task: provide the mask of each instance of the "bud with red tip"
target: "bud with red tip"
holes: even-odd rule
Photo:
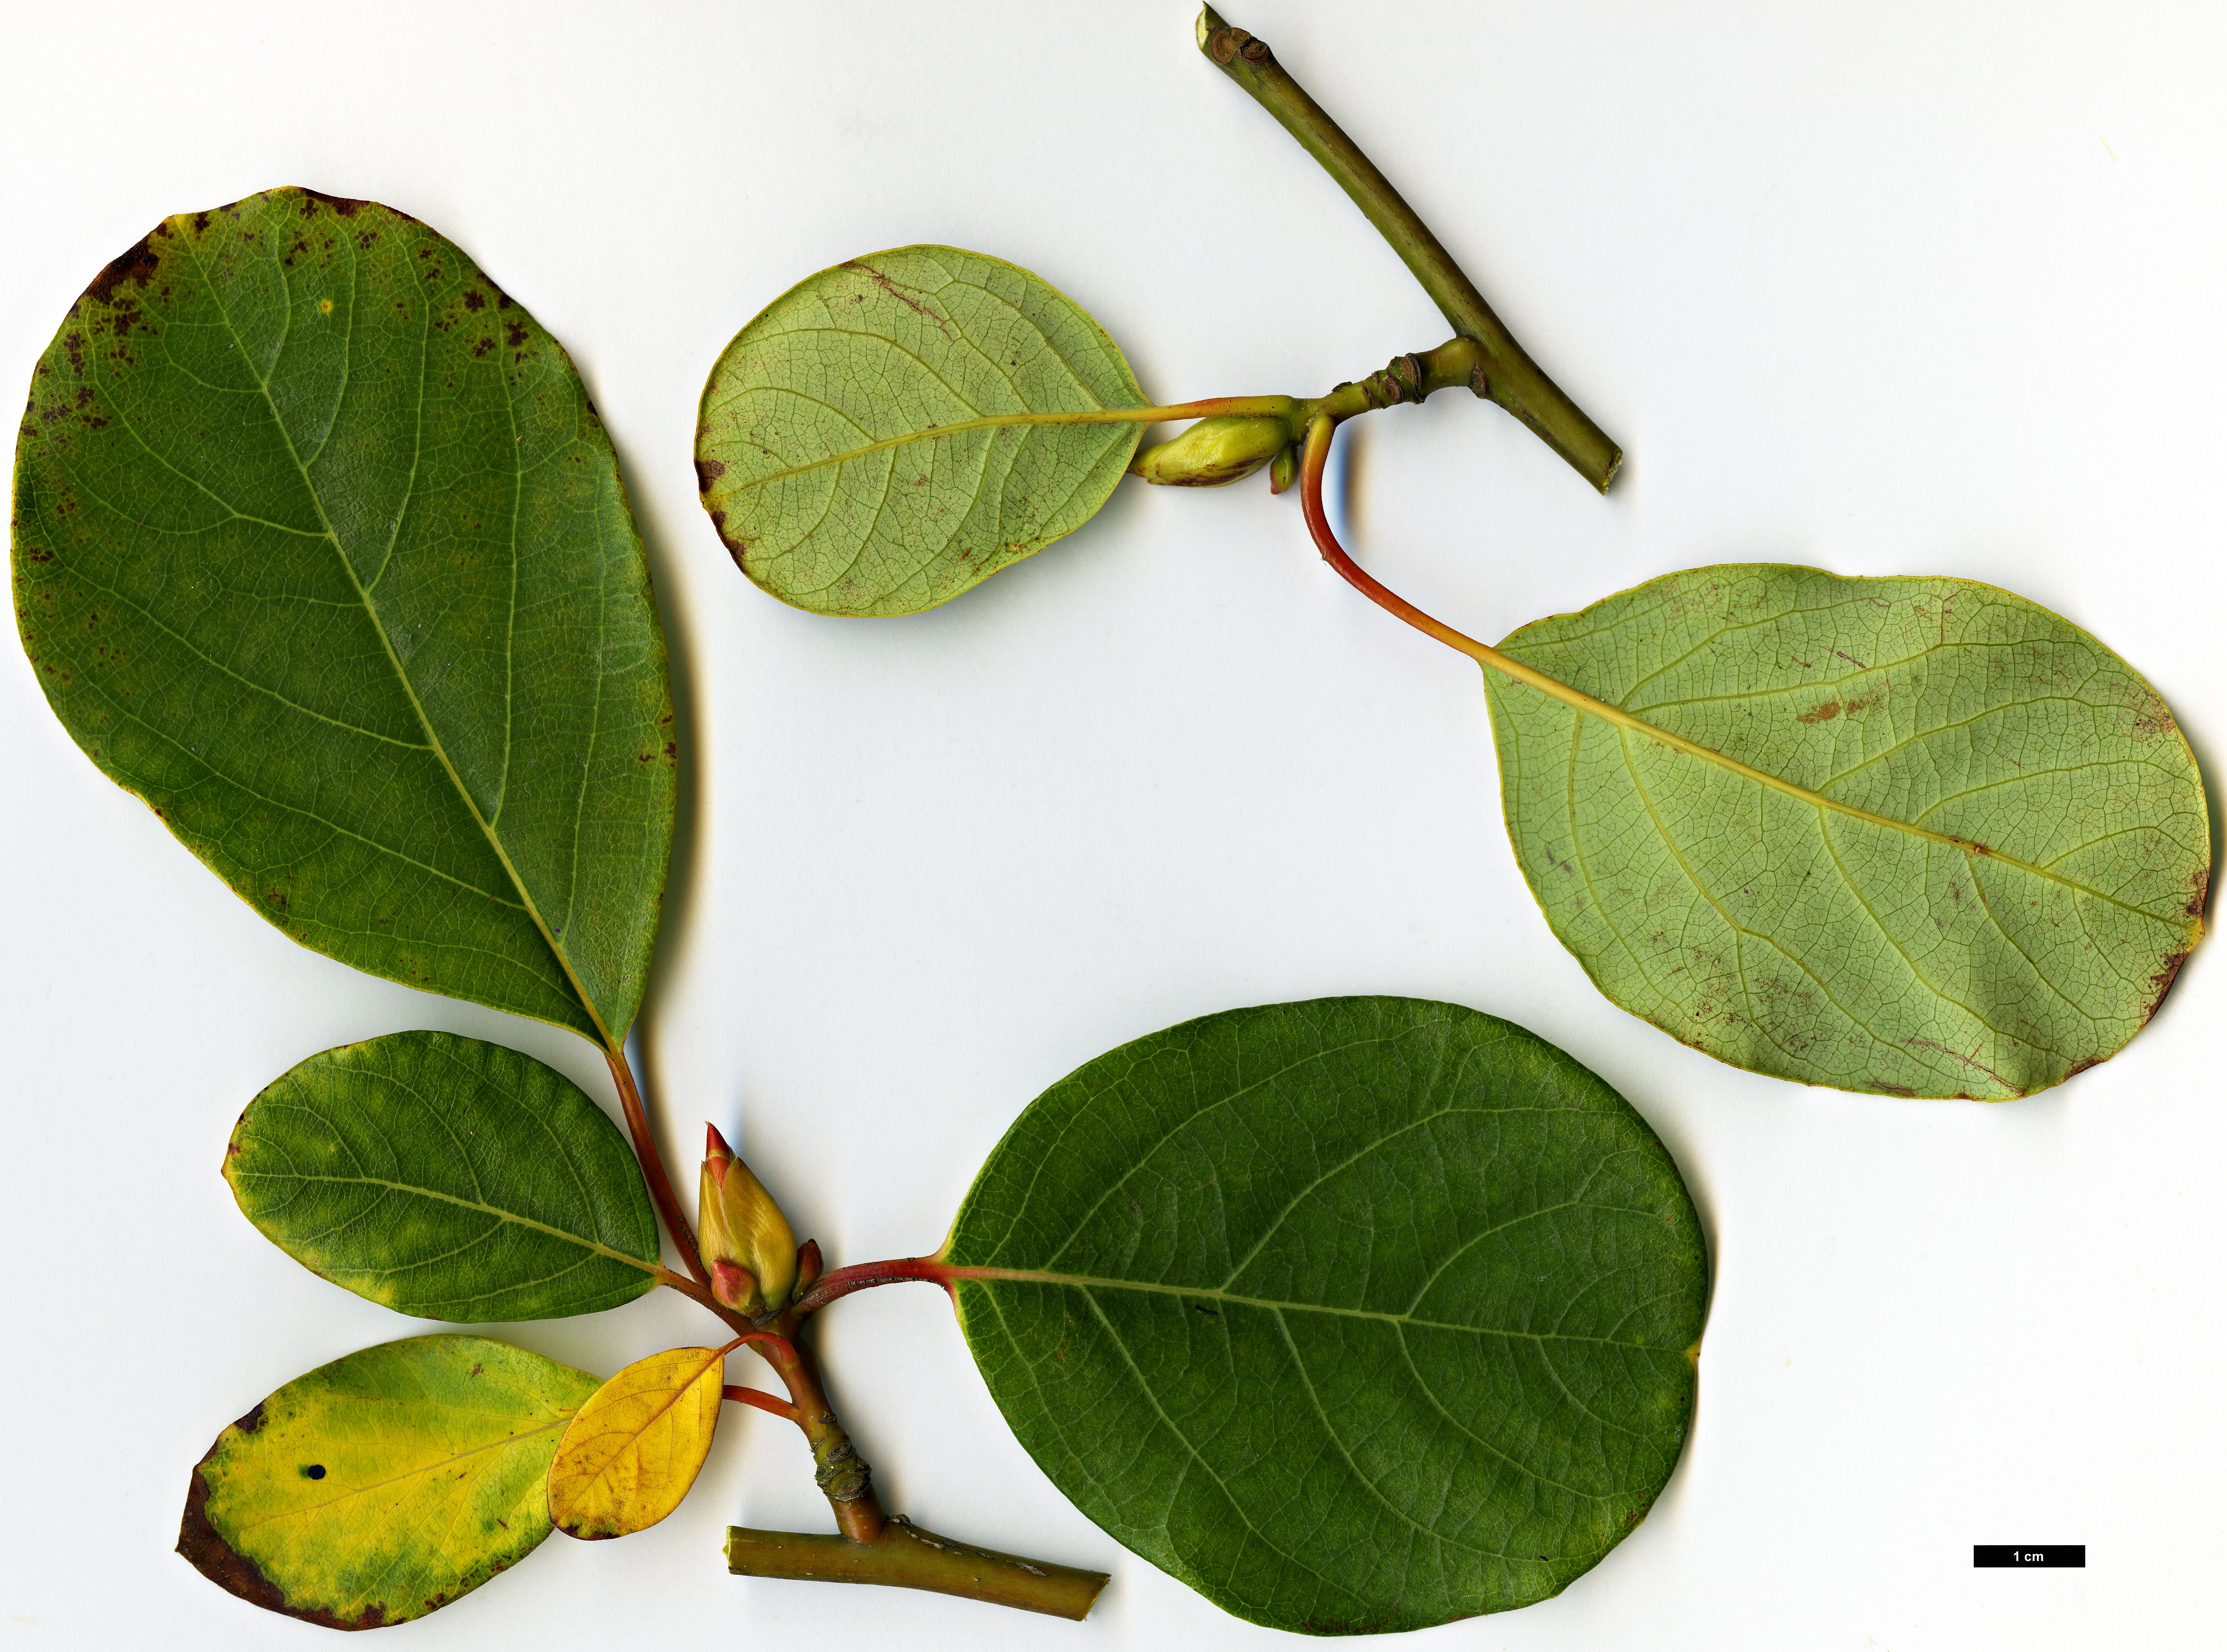
[[[787,1307],[794,1292],[797,1276],[797,1245],[785,1215],[744,1164],[736,1157],[716,1128],[707,1124],[705,1152],[699,1186],[699,1243],[701,1258],[711,1273],[712,1293],[723,1304],[754,1317]]]

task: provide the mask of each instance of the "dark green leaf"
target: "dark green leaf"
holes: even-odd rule
[[[280,1388],[221,1433],[194,1472],[177,1550],[214,1582],[255,1604],[335,1629],[365,1629],[405,1622],[455,1600],[524,1557],[552,1530],[544,1479],[569,1419],[600,1385],[597,1377],[475,1336],[431,1336],[369,1348],[316,1369]]]
[[[551,1021],[612,1043],[623,1036],[641,993],[669,849],[674,776],[663,645],[612,449],[562,348],[448,241],[387,207],[285,188],[164,222],[86,289],[37,367],[16,456],[14,559],[18,621],[41,686],[74,740],[265,916],[302,943],[376,974]]]
[[[1088,520],[1118,483],[1144,426],[1137,423],[1074,422],[1073,417],[1147,405],[1119,348],[1085,312],[1036,276],[993,258],[947,247],[916,246],[852,261],[810,277],[772,303],[737,335],[713,368],[704,393],[696,446],[704,504],[743,571],[768,592],[796,606],[834,616],[892,616],[941,603]]]
[[[1755,564],[1676,573],[1510,635],[1504,652],[1607,705],[1586,711],[1487,670],[1509,828],[1522,866],[1554,929],[1611,1000],[1716,1057],[1770,1075],[1852,1089],[2001,1100],[2045,1088],[2111,1056],[2147,1021],[2200,933],[2211,860],[2207,812],[2198,769],[2166,707],[2136,673],[2088,635],[2027,601],[1993,587],[1949,578],[1845,579],[1811,569]]]
[[[618,1127],[566,1078],[530,1057],[490,1043],[437,1032],[401,1033],[326,1051],[299,1064],[265,1089],[240,1117],[227,1151],[224,1170],[246,1216],[271,1241],[322,1278],[405,1314],[477,1323],[561,1317],[610,1308],[652,1289],[660,1243],[639,1168]]]
[[[1397,998],[1344,998],[1231,1011],[1149,1036],[1091,1062],[1040,1096],[996,1149],[961,1209],[942,1260],[957,1267],[960,1319],[993,1395],[1030,1453],[1086,1514],[1131,1547],[1238,1615],[1276,1628],[1326,1633],[1414,1628],[1543,1599],[1593,1565],[1643,1517],[1676,1463],[1691,1412],[1707,1278],[1703,1238],[1679,1172],[1643,1119],[1594,1075],[1522,1028],[1458,1006]]]

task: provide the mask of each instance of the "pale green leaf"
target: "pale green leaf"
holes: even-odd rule
[[[523,1558],[550,1533],[545,1475],[565,1426],[600,1384],[594,1376],[480,1336],[434,1335],[369,1348],[316,1369],[280,1388],[221,1433],[194,1472],[177,1550],[213,1581],[252,1604],[335,1629],[365,1629],[410,1621],[454,1600]]]
[[[639,1167],[618,1127],[568,1079],[528,1056],[491,1043],[435,1031],[401,1033],[325,1051],[296,1066],[258,1094],[235,1126],[223,1168],[244,1213],[273,1242],[322,1277],[398,1311],[426,1317],[480,1323],[561,1317],[613,1307],[653,1288],[660,1242]]]
[[[1708,1279],[1703,1238],[1682,1179],[1649,1126],[1613,1091],[1560,1050],[1509,1023],[1450,1005],[1382,998],[1321,1000],[1213,1015],[1134,1042],[1086,1065],[1034,1102],[992,1155],[960,1212],[947,1248],[962,1326],[994,1397],[1027,1451],[1083,1512],[1125,1544],[1242,1617],[1319,1634],[1414,1628],[1543,1599],[1598,1562],[1644,1515],[1675,1464],[1688,1424]]]
[[[298,941],[375,974],[554,1022],[613,1043],[624,1035],[642,992],[670,844],[675,765],[662,641],[612,449],[562,348],[447,240],[387,207],[285,188],[164,222],[86,289],[36,367],[16,456],[14,550],[17,620],[41,685],[73,738],[265,916]]]
[[[1611,999],[1719,1059],[1796,1081],[1911,1095],[2010,1098],[2049,1086],[2112,1055],[2147,1022],[2200,933],[2211,862],[2206,808],[2197,767],[2167,709],[2141,676],[2088,635],[2026,600],[1990,586],[1948,578],[1843,579],[1813,569],[1753,564],[1677,573],[1513,634],[1503,652],[1608,707],[1586,711],[1486,670],[1509,835],[1549,924]]]
[[[739,566],[766,591],[795,606],[833,616],[891,616],[941,603],[1088,520],[1118,483],[1144,426],[1138,423],[1072,422],[1074,417],[1147,405],[1114,342],[1079,307],[1034,275],[993,258],[942,246],[910,246],[851,261],[810,277],[769,305],[731,342],[709,376],[701,404],[696,453],[704,505]]]

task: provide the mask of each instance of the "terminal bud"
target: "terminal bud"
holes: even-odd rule
[[[1252,474],[1279,452],[1290,440],[1284,421],[1272,417],[1218,417],[1202,418],[1176,437],[1143,450],[1132,462],[1130,469],[1150,483],[1208,488],[1233,482]]]
[[[744,1164],[736,1156],[716,1128],[707,1124],[705,1152],[699,1185],[699,1242],[701,1257],[711,1274],[713,1295],[725,1306],[755,1317],[786,1307],[794,1292],[799,1248],[785,1215]]]

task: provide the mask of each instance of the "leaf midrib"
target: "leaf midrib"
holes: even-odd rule
[[[652,1275],[660,1272],[659,1265],[631,1255],[628,1253],[501,1208],[411,1183],[367,1176],[344,1177],[276,1171],[239,1171],[239,1181],[266,1181],[282,1183],[311,1183],[370,1187],[423,1197],[495,1217],[578,1246],[595,1253],[616,1260]],[[400,1269],[362,1269],[367,1273],[380,1277]]]
[[[1104,409],[1068,413],[999,414],[930,426],[885,438],[849,450],[754,476],[724,489],[721,496],[729,498],[780,480],[850,462],[900,446],[981,430],[1019,426],[1064,425],[1094,424],[1152,424],[1178,416],[1155,406],[1127,409]]]
[[[195,239],[182,232],[176,238],[195,264],[205,290],[254,379],[275,430],[315,511],[324,538],[330,545],[432,750],[458,800],[482,834],[600,1042],[607,1049],[618,1048],[488,817],[483,816],[463,781],[393,645],[390,635],[340,541],[321,493],[303,462],[269,386],[233,320],[219,284],[210,276]],[[424,437],[425,375],[431,352],[431,301],[424,299],[424,326],[419,344],[417,404],[412,420],[413,448],[411,472],[396,513],[396,533],[415,492]],[[356,303],[354,256],[351,252],[350,313]],[[294,309],[290,289],[285,302],[289,328]],[[380,569],[382,577],[394,549],[391,543]],[[284,348],[271,356],[274,371]],[[514,547],[512,558],[514,578],[517,561]],[[514,595],[509,618],[514,625]],[[514,464],[513,481],[520,480]]]
[[[1522,1339],[1542,1343],[1572,1342],[1624,1348],[1651,1353],[1678,1353],[1679,1349],[1641,1343],[1564,1333],[1537,1333],[1430,1320],[1412,1315],[1247,1296],[1221,1289],[1192,1287],[1034,1270],[960,1266],[948,1267],[941,1276],[962,1283],[1012,1282],[1050,1285],[1086,1290],[1120,1290],[1216,1302],[1276,1312],[1302,1312],[1389,1324],[1399,1327]]]
[[[1942,844],[1969,858],[1991,859],[2095,900],[2113,905],[2169,929],[2183,928],[2179,923],[2060,873],[1972,840],[1935,831],[1835,800],[1749,765],[1704,744],[1671,732],[1569,686],[1493,647],[1472,641],[1464,650],[1487,667],[1559,701],[1583,715],[1588,715],[1779,792],[1822,812],[1831,812]]]
[[[559,1413],[549,1422],[506,1435],[501,1438],[392,1476],[385,1479],[345,1489],[321,1502],[279,1510],[257,1519],[235,1522],[233,1530],[240,1534],[272,1522],[303,1517],[390,1486],[437,1473],[470,1458],[516,1445],[536,1436],[568,1426],[579,1406]]]

